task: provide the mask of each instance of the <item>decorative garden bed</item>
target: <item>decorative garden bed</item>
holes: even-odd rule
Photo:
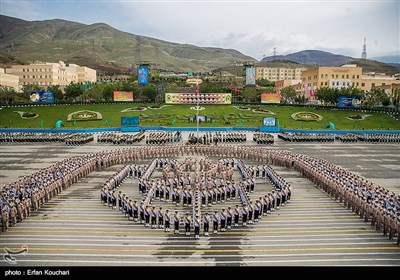
[[[240,106],[230,106],[232,107],[242,111],[248,111],[252,109],[250,107]]]
[[[18,111],[12,111],[19,114],[22,119],[32,119],[38,117],[39,115],[35,113],[30,112]]]
[[[205,107],[198,106],[194,106],[189,108],[192,110],[200,110],[198,111],[202,110],[205,110]]]
[[[146,107],[151,110],[157,110],[161,109],[165,107],[172,106],[170,105],[154,105]]]
[[[264,109],[253,109],[252,111],[256,113],[260,113],[267,114],[275,115],[276,114],[268,110]]]
[[[347,119],[352,120],[358,121],[361,120],[363,120],[367,117],[372,115],[361,115],[357,114],[359,115],[351,115],[347,117]]]
[[[324,118],[323,117],[315,113],[311,112],[298,112],[291,115],[292,119],[299,121],[320,121]]]
[[[122,110],[121,112],[125,112],[140,111],[144,111],[148,109],[145,107],[140,106],[138,107],[133,107]]]
[[[77,111],[72,113],[68,115],[67,120],[68,121],[81,121],[98,120],[102,120],[102,116],[99,112],[87,110],[83,110],[81,111]]]

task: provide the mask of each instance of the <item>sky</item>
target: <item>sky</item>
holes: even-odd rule
[[[339,0],[335,1],[315,0],[302,1],[298,0],[286,1],[248,0],[250,1],[198,0],[185,1],[157,0],[153,1],[107,0],[0,0],[0,14],[27,20],[63,19],[88,24],[103,22],[122,31],[178,43],[192,44],[204,47],[217,47],[234,49],[259,60],[266,56],[271,56],[276,48],[276,54],[283,55],[303,50],[314,49],[332,52],[357,58],[361,57],[364,37],[367,41],[367,58],[389,55],[396,55],[400,58],[400,1],[351,1]]]

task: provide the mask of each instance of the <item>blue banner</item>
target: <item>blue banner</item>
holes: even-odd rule
[[[274,117],[267,117],[263,118],[263,126],[276,126],[276,118]]]
[[[256,68],[254,67],[247,67],[246,70],[245,85],[256,85]]]
[[[54,103],[54,95],[52,92],[46,91],[31,91],[30,94],[30,101],[37,103]]]
[[[340,96],[338,99],[338,107],[343,108],[360,108],[361,106],[361,97],[350,96]]]
[[[139,66],[138,71],[138,84],[141,85],[147,85],[148,83],[149,68],[146,66]]]
[[[122,127],[133,126],[139,126],[139,117],[137,116],[133,116],[129,117],[121,117],[121,125]]]

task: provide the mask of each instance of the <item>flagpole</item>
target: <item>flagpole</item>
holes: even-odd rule
[[[197,102],[196,111],[196,137],[198,141],[199,135],[198,137],[199,129],[199,120],[198,116],[199,110],[199,86],[197,81],[196,88],[196,98]]]

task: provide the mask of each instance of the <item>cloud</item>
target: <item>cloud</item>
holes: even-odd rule
[[[165,0],[151,1],[30,1],[16,1],[2,0],[3,13],[30,20],[39,20],[53,18],[60,18],[85,23],[104,22],[123,31],[173,42],[234,49],[258,59],[271,54],[276,47],[279,55],[306,49],[319,49],[356,57],[360,56],[362,50],[363,38],[367,38],[367,51],[369,55],[398,52],[399,48],[399,2],[321,1],[234,1],[184,0],[171,1]]]

